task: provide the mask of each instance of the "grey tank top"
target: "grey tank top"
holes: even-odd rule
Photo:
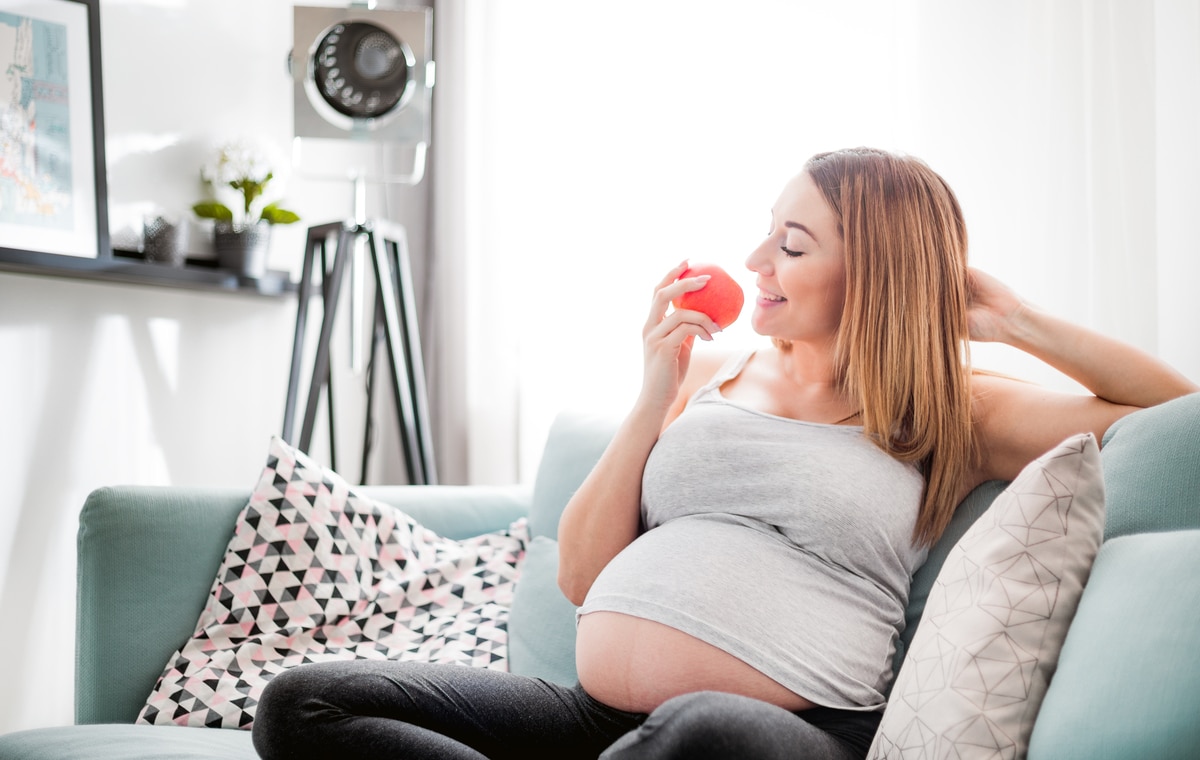
[[[718,388],[741,371],[752,354],[735,358],[693,396],[683,414],[662,433],[645,466],[642,499],[643,533],[611,561],[594,582],[578,614],[610,610],[666,624],[732,654],[804,698],[823,706],[862,711],[883,710],[896,639],[903,626],[911,576],[927,555],[911,543],[924,483],[918,470],[891,457],[867,440],[859,427],[816,424],[771,415],[725,400]]]

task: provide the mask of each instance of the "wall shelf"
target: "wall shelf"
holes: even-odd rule
[[[234,293],[277,298],[291,295],[297,291],[297,284],[291,281],[289,271],[270,270],[260,279],[243,278],[233,272],[217,268],[210,260],[189,260],[184,266],[178,267],[145,261],[139,254],[116,251],[111,258],[91,259],[62,256],[53,257],[53,263],[47,263],[46,257],[33,257],[26,263],[17,254],[0,261],[0,272],[8,272],[65,277],[130,284],[151,285],[201,291]]]

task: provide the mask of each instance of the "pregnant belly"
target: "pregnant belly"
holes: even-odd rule
[[[813,704],[732,655],[669,626],[621,613],[603,611],[582,615],[577,630],[576,655],[579,683],[594,698],[610,706],[632,712],[649,713],[669,698],[692,692],[711,690],[738,694],[763,700],[792,711],[810,708]]]

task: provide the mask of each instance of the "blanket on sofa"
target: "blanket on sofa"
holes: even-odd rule
[[[250,729],[261,692],[274,674],[303,663],[357,658],[431,661],[507,670],[507,616],[529,535],[523,518],[506,531],[461,541],[442,538],[398,510],[361,496],[335,473],[321,467],[277,437],[272,439],[267,463],[249,502],[239,517],[193,636],[171,657],[138,718],[139,723]]]

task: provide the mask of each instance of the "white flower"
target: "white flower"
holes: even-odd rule
[[[242,180],[248,180],[262,184],[272,172],[266,152],[259,147],[245,140],[231,140],[218,147],[212,160],[202,167],[202,176],[206,181],[219,186]]]

